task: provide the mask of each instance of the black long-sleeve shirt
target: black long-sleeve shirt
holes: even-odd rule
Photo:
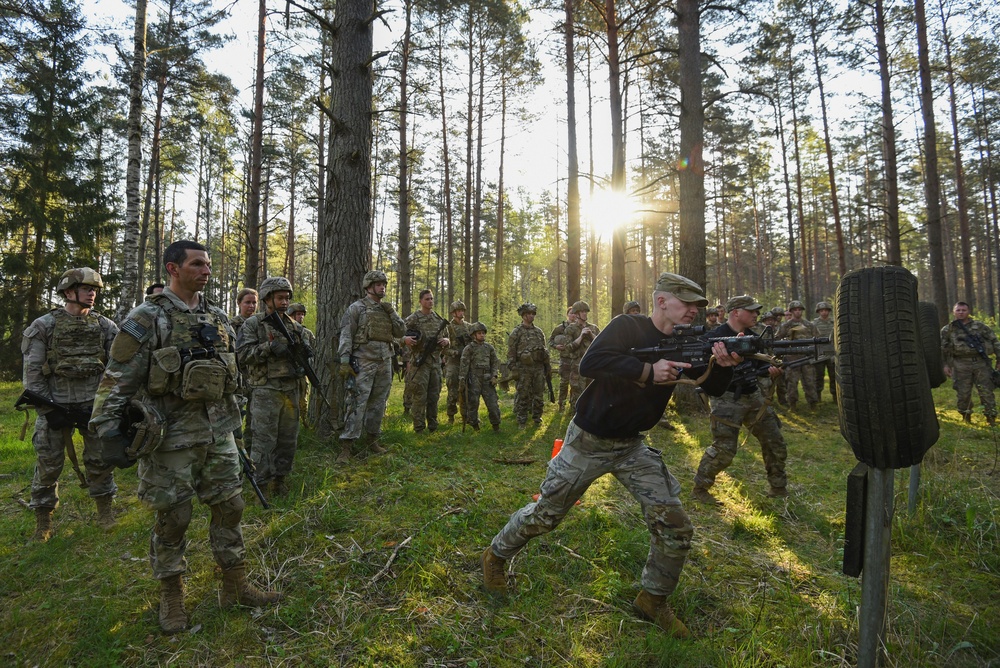
[[[574,420],[583,430],[603,438],[622,439],[633,438],[655,426],[660,419],[674,389],[674,385],[653,385],[651,375],[644,385],[638,384],[645,370],[645,362],[630,354],[630,349],[655,346],[666,336],[654,326],[650,317],[639,315],[620,315],[612,320],[596,338],[579,364],[581,375],[594,379],[578,400]],[[732,378],[732,368],[713,366],[711,375],[700,386],[711,396],[719,396],[724,393]],[[705,373],[705,365],[685,370],[685,375],[695,379]]]
[[[747,358],[733,369],[733,379],[728,389],[742,396],[748,395],[758,390],[757,377],[769,367],[770,363],[755,359]],[[736,337],[738,333],[726,322],[709,332],[707,336],[711,338]],[[753,332],[746,331],[745,335],[753,335]]]

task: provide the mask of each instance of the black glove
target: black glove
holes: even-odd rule
[[[271,341],[269,345],[271,355],[275,357],[287,357],[289,353],[289,347],[286,341],[278,339]]]
[[[130,443],[128,439],[122,434],[118,428],[115,428],[101,437],[102,453],[102,459],[105,464],[115,466],[119,468],[128,468],[135,464],[135,460],[130,459],[126,453],[126,449]]]

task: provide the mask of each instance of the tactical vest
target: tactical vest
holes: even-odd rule
[[[516,361],[525,365],[530,366],[547,362],[549,358],[545,343],[544,335],[538,327],[527,328],[519,325],[515,329],[514,349],[517,356]]]
[[[453,320],[449,322],[448,328],[451,341],[451,345],[445,351],[445,355],[454,362],[458,362],[465,347],[472,342],[471,324],[465,321],[460,324]]]
[[[216,312],[198,313],[180,310],[168,297],[157,295],[149,299],[166,313],[170,322],[169,333],[158,349],[153,351],[148,378],[147,391],[152,396],[175,394],[186,400],[214,401],[236,391],[239,377],[235,353],[230,352],[231,342],[224,320]]]
[[[393,341],[392,320],[390,316],[383,308],[380,303],[367,303],[361,301],[364,308],[359,317],[358,327],[353,338],[353,345],[358,346],[363,345],[371,341],[390,343]]]
[[[55,326],[52,333],[43,371],[44,375],[54,374],[61,377],[73,379],[86,378],[100,375],[104,370],[107,358],[104,346],[105,333],[100,324],[100,315],[92,311],[84,316],[75,316],[60,308],[51,312],[55,319]]]
[[[266,360],[266,365],[251,365],[258,367],[258,373],[250,373],[250,381],[252,385],[258,386],[263,385],[270,379],[277,379],[300,378],[305,376],[305,371],[300,367],[288,356],[279,357],[269,356]],[[267,323],[263,323],[264,329],[267,334],[267,341],[279,340],[287,342],[287,340],[281,332]],[[293,338],[298,338],[301,343],[303,329],[289,318],[285,318],[286,327]],[[265,316],[258,316],[262,319]]]

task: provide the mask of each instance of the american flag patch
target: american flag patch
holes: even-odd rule
[[[148,330],[136,321],[128,318],[120,327],[120,330],[130,335],[137,340],[140,341],[144,340]]]

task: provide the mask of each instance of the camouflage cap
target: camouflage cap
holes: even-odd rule
[[[792,310],[797,308],[799,309],[803,309],[805,308],[803,303],[797,300],[793,300],[788,303],[787,310],[791,311]]]
[[[588,312],[591,310],[588,303],[584,301],[576,301],[571,307],[571,312],[576,313],[584,312]]]
[[[700,307],[704,307],[708,305],[708,301],[705,297],[703,288],[693,281],[681,275],[665,272],[660,275],[654,289],[656,291],[669,292],[679,299],[686,302],[695,303]]]
[[[819,313],[819,311],[824,309],[832,311],[833,310],[831,306],[828,302],[822,301],[815,306],[815,312]]]
[[[751,311],[757,311],[762,309],[762,305],[758,303],[750,295],[742,295],[731,298],[727,301],[725,307],[726,312],[728,313],[740,308]]]
[[[291,303],[287,310],[287,315],[293,315],[300,312],[304,314],[308,312],[304,304],[300,303]]]

